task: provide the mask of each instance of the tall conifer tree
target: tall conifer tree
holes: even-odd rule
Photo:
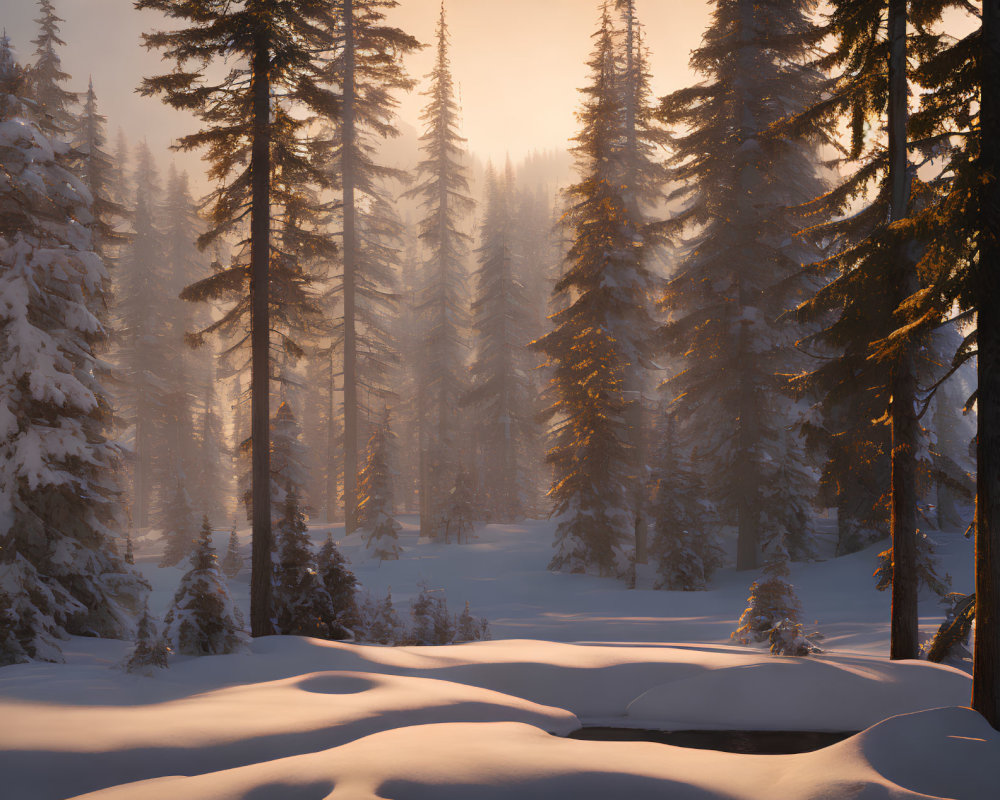
[[[625,384],[627,370],[644,364],[651,324],[646,301],[652,278],[643,263],[634,219],[629,213],[623,175],[623,107],[621,87],[622,67],[609,9],[605,5],[590,62],[591,84],[582,91],[585,98],[579,117],[582,127],[575,150],[581,180],[567,191],[571,205],[568,214],[573,237],[564,273],[555,286],[556,301],[562,308],[551,317],[555,328],[532,345],[545,353],[552,371],[548,417],[555,421],[555,440],[547,459],[556,473],[550,494],[561,517],[556,536],[556,552],[549,569],[629,576],[634,552],[635,509],[630,485],[637,479],[626,419]]]
[[[420,200],[426,214],[420,223],[420,238],[424,245],[423,280],[418,308],[422,319],[425,363],[420,391],[422,400],[421,534],[435,538],[442,535],[446,500],[461,465],[456,438],[459,416],[457,405],[464,388],[464,337],[467,317],[464,261],[470,237],[460,227],[464,215],[471,211],[474,202],[468,195],[468,179],[464,165],[464,141],[458,132],[459,118],[448,51],[449,38],[443,2],[437,28],[437,47],[435,65],[428,77],[430,84],[424,94],[429,100],[421,115],[426,129],[420,140],[423,158],[418,167],[417,185],[409,193]]]
[[[816,140],[764,135],[773,122],[802,110],[819,90],[819,77],[807,64],[812,52],[802,38],[811,28],[812,0],[739,0],[716,3],[710,28],[690,64],[706,81],[662,98],[661,119],[679,131],[671,164],[678,187],[669,198],[684,208],[668,221],[671,234],[696,233],[675,275],[669,281],[660,306],[670,317],[661,334],[668,353],[682,363],[665,387],[690,440],[696,442],[695,464],[707,481],[710,497],[725,520],[738,525],[737,568],[757,568],[762,543],[778,534],[799,558],[810,556],[808,528],[814,491],[813,478],[801,439],[790,429],[795,421],[790,401],[781,394],[778,373],[798,373],[802,359],[793,346],[803,331],[783,313],[794,307],[813,286],[800,265],[817,254],[793,239],[802,226],[787,208],[814,198],[824,187],[817,173]]]
[[[380,316],[389,297],[372,228],[392,221],[373,217],[385,211],[380,188],[385,179],[401,177],[398,170],[379,165],[375,160],[375,139],[396,136],[394,90],[409,90],[413,85],[402,64],[403,57],[419,47],[418,41],[401,30],[385,24],[385,15],[399,4],[394,0],[339,0],[338,54],[332,65],[335,82],[342,87],[343,101],[339,130],[339,149],[337,164],[343,195],[343,270],[342,297],[344,317],[343,338],[344,408],[344,491],[347,532],[356,527],[358,461],[360,444],[359,412],[361,408],[359,350],[374,360],[385,359],[384,344],[378,336]]]
[[[330,144],[311,135],[316,119],[332,119],[337,111],[338,96],[325,86],[321,56],[330,48],[335,12],[327,0],[249,0],[239,5],[194,3],[183,0],[136,0],[136,8],[156,10],[188,26],[144,35],[145,46],[159,49],[178,65],[176,71],[143,81],[143,94],[162,94],[169,105],[194,111],[205,124],[201,131],[181,139],[181,149],[207,147],[213,175],[220,183],[210,199],[211,229],[201,241],[207,245],[225,233],[240,232],[249,215],[249,236],[241,240],[241,258],[192,295],[234,300],[228,320],[242,319],[240,338],[249,340],[251,355],[251,427],[253,474],[253,558],[251,584],[251,630],[256,637],[271,632],[271,530],[269,442],[270,352],[272,264],[280,254],[272,246],[272,202],[283,209],[285,226],[282,233],[288,252],[307,246],[313,254],[330,252],[324,237],[314,230],[323,212],[296,202],[309,187],[328,188],[331,181],[320,163]],[[215,82],[206,74],[209,63],[232,60],[237,66]],[[289,192],[272,192],[274,181],[281,180]],[[291,298],[277,297],[279,309]],[[292,105],[306,112],[293,114]]]

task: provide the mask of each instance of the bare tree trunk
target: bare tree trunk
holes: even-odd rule
[[[913,348],[906,348],[892,367],[890,412],[892,435],[891,466],[891,533],[893,545],[893,571],[890,652],[890,659],[917,659],[919,652],[918,618],[916,449],[918,430],[915,407],[917,384]],[[907,0],[889,0],[888,31],[890,49],[888,118],[889,130],[889,177],[891,197],[890,222],[906,218],[910,187],[907,147],[908,95],[906,67]],[[895,304],[901,303],[918,289],[915,262],[904,245],[897,250],[892,284],[896,291]]]
[[[982,10],[982,44],[980,74],[982,82],[979,175],[988,177],[980,188],[980,241],[978,275],[978,410],[976,550],[976,633],[973,664],[972,706],[1000,731],[1000,566],[1000,153],[997,146],[1000,141],[1000,45],[1000,0],[984,0]]]
[[[270,487],[269,372],[269,284],[270,228],[270,47],[265,35],[258,38],[252,65],[253,99],[253,137],[251,155],[252,198],[251,203],[251,431],[252,453],[252,548],[251,590],[251,631],[253,636],[271,635],[272,546]]]
[[[345,39],[344,75],[343,80],[341,161],[343,198],[343,245],[344,351],[344,494],[346,532],[350,534],[356,529],[358,456],[358,419],[356,313],[356,274],[357,252],[355,194],[355,179],[353,157],[356,137],[355,126],[355,53],[353,0],[343,0]]]

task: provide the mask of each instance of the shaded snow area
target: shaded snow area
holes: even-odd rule
[[[403,535],[404,559],[392,564],[365,563],[352,543],[343,546],[362,582],[377,596],[390,586],[402,614],[421,581],[444,589],[453,609],[468,599],[475,614],[489,617],[495,641],[437,647],[378,647],[281,636],[255,640],[244,654],[198,658],[174,657],[170,669],[146,678],[112,668],[128,650],[125,643],[80,638],[65,643],[66,664],[22,664],[0,669],[0,796],[5,800],[41,800],[83,797],[105,800],[310,800],[369,798],[485,800],[492,798],[637,798],[773,800],[860,798],[945,798],[994,800],[1000,736],[967,707],[971,679],[961,670],[922,662],[887,662],[885,655],[888,597],[870,587],[874,550],[827,563],[793,566],[805,618],[828,634],[825,654],[807,659],[782,658],[726,643],[752,576],[724,570],[714,591],[699,593],[629,591],[615,581],[545,573],[552,524],[489,527],[469,546],[418,545],[409,525]],[[598,742],[564,738],[582,725],[652,729],[862,731],[836,745],[797,755],[745,755],[643,742]],[[153,610],[161,614],[181,570],[157,568],[152,545],[138,560],[154,585]],[[958,590],[966,589],[968,544],[958,536],[939,546]],[[941,612],[928,597],[921,626],[931,632]],[[233,593],[246,602],[246,573],[232,580]]]

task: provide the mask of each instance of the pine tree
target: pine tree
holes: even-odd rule
[[[575,150],[581,180],[567,191],[572,205],[567,215],[574,234],[565,271],[555,286],[554,297],[562,308],[550,317],[555,328],[532,345],[547,355],[552,374],[548,393],[552,401],[546,415],[556,422],[553,445],[547,457],[555,476],[550,495],[561,518],[556,535],[556,552],[549,569],[626,576],[631,574],[635,528],[634,484],[637,471],[626,418],[626,376],[645,365],[651,327],[647,301],[652,279],[643,261],[636,221],[628,212],[630,200],[623,183],[623,100],[621,90],[621,67],[609,10],[605,7],[589,66],[592,77],[579,118],[582,125]]]
[[[332,618],[328,620],[329,638],[334,639],[347,638],[359,623],[359,613],[356,596],[357,590],[357,580],[344,557],[333,542],[330,534],[317,555],[317,571],[332,602]],[[391,610],[391,598],[388,604]]]
[[[143,611],[138,627],[135,645],[124,665],[125,670],[131,673],[151,674],[153,669],[168,667],[168,648],[159,636],[147,606]]]
[[[487,202],[481,227],[475,299],[472,306],[476,356],[471,369],[472,387],[466,399],[472,405],[479,450],[478,459],[479,487],[484,499],[480,509],[488,521],[512,522],[524,517],[528,506],[526,459],[528,443],[535,433],[532,423],[531,387],[527,375],[527,353],[524,335],[529,325],[527,296],[519,277],[515,260],[516,189],[509,161],[502,184],[490,167],[487,174]]]
[[[394,607],[390,590],[388,590],[385,598],[378,603],[367,593],[359,610],[358,630],[356,636],[357,641],[368,643],[384,645],[396,645],[404,642],[406,635],[402,621]]]
[[[799,621],[800,605],[793,586],[787,580],[790,573],[788,568],[789,556],[780,540],[775,538],[770,547],[763,570],[765,580],[752,582],[747,607],[740,617],[737,629],[731,637],[743,644],[768,640],[772,631],[786,620],[795,625]]]
[[[656,588],[690,591],[707,589],[713,574],[722,564],[723,552],[712,529],[714,515],[711,506],[706,502],[701,478],[690,466],[686,445],[681,443],[672,414],[664,420],[659,456],[656,466],[656,483],[654,497],[650,512],[653,535],[650,550],[658,575]]]
[[[443,645],[451,643],[456,633],[453,621],[448,611],[446,600],[442,590],[430,590],[426,584],[421,584],[421,589],[418,595],[411,603],[410,611],[411,623],[407,638],[408,644],[421,645]]]
[[[817,65],[838,72],[823,101],[817,103],[800,118],[814,130],[829,128],[847,116],[851,132],[847,156],[862,163],[845,181],[811,205],[828,219],[813,227],[812,236],[835,243],[836,251],[818,266],[840,273],[801,309],[820,319],[841,308],[843,312],[815,338],[834,349],[837,356],[801,381],[818,391],[838,469],[850,475],[862,462],[851,459],[869,450],[888,460],[889,518],[895,556],[891,624],[891,658],[917,658],[918,647],[916,555],[917,543],[917,464],[921,433],[916,414],[918,340],[905,336],[889,349],[879,343],[898,327],[897,309],[918,287],[916,264],[923,243],[903,231],[909,213],[929,200],[927,188],[915,179],[908,158],[907,3],[903,0],[869,0],[864,3],[835,3],[823,33],[834,37],[834,48]],[[890,424],[878,437],[865,434],[873,419]],[[872,201],[858,211],[856,200],[869,193],[874,190]],[[885,121],[885,137],[868,135]],[[837,421],[848,426],[842,433],[836,426]],[[863,388],[865,396],[857,398],[857,387]]]
[[[117,637],[127,634],[148,584],[125,564],[110,541],[117,531],[118,488],[115,481],[122,450],[104,436],[109,424],[109,406],[95,375],[94,349],[104,332],[91,310],[91,298],[106,286],[107,273],[92,247],[90,198],[83,185],[64,167],[68,146],[50,140],[30,118],[26,72],[17,65],[6,36],[0,40],[0,156],[5,177],[0,190],[0,453],[0,587],[7,595],[18,624],[15,634],[19,655],[46,660],[59,660],[57,640],[73,633]]]
[[[474,489],[471,475],[464,467],[460,467],[455,479],[455,484],[445,501],[442,511],[442,522],[444,542],[449,543],[453,537],[456,543],[470,543],[473,535],[475,524]]]
[[[244,560],[240,550],[240,546],[235,525],[230,533],[226,554],[222,562],[221,567],[223,573],[226,577],[231,579],[237,576],[244,566]]]
[[[124,559],[126,564],[133,565],[135,564],[133,542],[130,531],[126,531],[125,550]]]
[[[677,187],[668,199],[684,208],[669,220],[667,229],[674,237],[695,230],[687,254],[668,283],[660,305],[670,319],[660,332],[668,354],[681,362],[666,387],[689,439],[698,442],[696,466],[708,481],[709,497],[725,521],[738,525],[737,569],[755,569],[762,541],[776,531],[787,537],[808,526],[815,487],[802,441],[791,428],[796,419],[792,403],[783,396],[777,374],[799,373],[804,359],[793,346],[805,331],[783,313],[796,306],[815,285],[800,265],[817,254],[794,238],[803,225],[787,207],[804,203],[821,193],[816,146],[823,138],[768,135],[768,126],[803,109],[819,93],[819,76],[807,63],[812,51],[803,38],[811,29],[812,0],[716,2],[712,23],[690,64],[706,81],[663,98],[659,116],[668,127],[687,131],[676,137],[670,164]]]
[[[173,494],[170,500],[170,523],[160,536],[164,544],[164,550],[159,563],[160,567],[175,566],[187,560],[193,552],[198,536],[198,525],[196,515],[181,476],[177,477]]]
[[[36,60],[29,72],[31,95],[35,102],[33,109],[38,125],[46,135],[63,140],[75,126],[75,120],[70,108],[78,103],[77,95],[63,88],[63,84],[70,78],[69,74],[63,71],[57,48],[66,45],[59,35],[59,23],[64,21],[56,15],[54,4],[49,0],[37,0],[40,16],[35,20],[39,27],[38,37],[31,42],[36,45]]]
[[[408,194],[419,199],[427,214],[420,222],[420,237],[426,256],[421,268],[424,278],[418,306],[422,322],[424,364],[420,389],[421,405],[421,537],[440,538],[443,534],[442,511],[460,464],[456,433],[460,416],[457,405],[464,389],[464,335],[466,323],[464,264],[470,237],[459,228],[463,216],[473,209],[464,162],[464,140],[458,134],[459,119],[448,52],[449,38],[443,3],[437,28],[435,65],[428,77],[430,84],[424,95],[429,99],[420,117],[426,126],[420,142],[423,159],[418,166],[417,183]]]
[[[127,246],[120,261],[116,291],[116,313],[119,328],[117,362],[117,371],[122,389],[117,398],[117,412],[127,429],[134,453],[131,465],[131,517],[135,528],[144,529],[157,522],[156,511],[170,507],[159,492],[172,493],[179,464],[172,464],[163,434],[166,427],[171,355],[169,300],[164,300],[162,286],[170,285],[171,277],[166,269],[165,242],[158,213],[161,196],[161,186],[157,169],[147,145],[143,142],[136,152],[131,223]]]
[[[163,639],[174,652],[184,655],[217,655],[235,652],[242,647],[246,640],[238,610],[234,605],[228,591],[227,583],[219,571],[215,552],[211,540],[212,528],[205,516],[191,561],[191,568],[182,578],[164,621]]]
[[[375,140],[396,136],[394,90],[409,90],[413,85],[403,66],[403,57],[420,47],[416,39],[385,23],[385,15],[399,4],[393,0],[339,0],[338,56],[330,64],[335,81],[343,90],[339,135],[340,150],[337,166],[343,192],[343,274],[342,297],[344,313],[344,488],[347,530],[350,534],[356,527],[359,444],[359,378],[365,371],[359,361],[363,352],[369,360],[381,361],[388,354],[378,330],[385,328],[379,321],[390,298],[391,284],[383,268],[384,256],[374,230],[393,221],[385,215],[379,185],[384,179],[401,177],[399,171],[375,163]]]
[[[454,642],[486,641],[490,639],[489,624],[485,618],[476,619],[471,613],[469,602],[466,600],[462,614],[456,618]]]
[[[370,556],[381,561],[399,559],[401,551],[397,536],[402,527],[394,517],[394,472],[390,463],[390,448],[393,437],[388,410],[386,410],[381,424],[373,430],[367,446],[367,462],[361,473],[358,491],[359,502],[357,522]]]
[[[232,305],[213,330],[250,330],[253,507],[253,557],[251,583],[251,625],[254,636],[270,633],[271,550],[269,406],[270,386],[270,334],[272,326],[284,328],[289,315],[301,312],[305,299],[298,289],[305,279],[284,256],[321,258],[332,253],[332,243],[317,229],[328,210],[310,203],[309,190],[332,188],[332,179],[320,166],[328,154],[330,142],[314,135],[318,121],[332,119],[336,112],[337,95],[324,85],[322,57],[334,28],[333,10],[327,0],[252,0],[240,5],[206,5],[185,0],[136,0],[136,8],[157,10],[188,26],[144,35],[146,47],[162,49],[165,57],[176,62],[177,71],[144,80],[141,90],[145,95],[162,94],[167,104],[192,111],[204,122],[203,130],[180,139],[181,149],[206,147],[218,185],[210,200],[211,229],[201,240],[202,246],[239,229],[249,215],[249,238],[241,239],[238,262],[188,290],[192,299],[231,299]],[[210,63],[230,60],[241,64],[215,82],[205,76]],[[272,204],[282,211],[281,248],[272,247]],[[294,351],[293,340],[286,338],[285,349]],[[272,282],[278,291],[271,297]]]
[[[293,487],[283,498],[283,514],[278,522],[275,560],[274,589],[275,631],[280,634],[308,636],[318,638],[330,638],[329,622],[333,616],[332,601],[318,573],[304,517],[300,507],[297,490]]]

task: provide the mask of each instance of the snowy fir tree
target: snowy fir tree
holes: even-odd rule
[[[398,537],[401,526],[394,516],[394,472],[390,464],[392,435],[389,413],[387,409],[381,423],[373,430],[367,446],[367,461],[361,473],[358,491],[359,502],[358,511],[358,530],[363,538],[370,557],[380,561],[397,560],[401,553]]]
[[[107,285],[107,273],[92,245],[90,196],[83,184],[66,168],[68,145],[48,137],[33,120],[27,73],[16,62],[7,38],[0,39],[0,162],[4,165],[0,196],[0,444],[0,590],[6,593],[18,624],[15,634],[18,657],[59,660],[58,640],[71,633],[118,637],[129,634],[148,585],[122,561],[110,539],[117,534],[119,489],[115,482],[122,451],[107,439],[110,406],[97,380],[94,351],[104,333],[93,311],[93,299]]]
[[[387,312],[392,312],[395,250],[393,240],[398,237],[398,225],[384,195],[383,182],[404,177],[400,171],[377,163],[376,150],[380,140],[397,137],[394,90],[410,90],[413,85],[402,64],[405,56],[421,47],[415,38],[386,23],[386,15],[399,5],[395,0],[340,0],[338,26],[332,43],[336,54],[330,63],[331,80],[342,89],[342,101],[336,129],[338,144],[334,168],[341,182],[343,227],[342,248],[343,276],[340,295],[343,311],[344,499],[348,534],[357,526],[358,488],[362,402],[359,390],[366,385],[370,393],[384,385],[386,362],[392,355],[386,339]]]
[[[476,469],[478,476],[479,511],[489,522],[513,522],[525,516],[529,501],[527,459],[529,439],[537,435],[533,423],[532,387],[528,378],[528,354],[525,345],[529,306],[515,261],[516,189],[509,161],[502,180],[489,167],[486,180],[486,205],[480,231],[480,243],[477,253],[476,292],[472,305],[475,357],[471,369],[472,386],[467,397],[477,444]]]
[[[357,626],[355,637],[357,641],[371,644],[390,645],[402,644],[406,639],[406,628],[394,607],[390,588],[383,600],[377,601],[370,594],[366,594],[359,605]]]
[[[707,589],[715,571],[722,566],[723,551],[713,530],[715,522],[712,506],[704,499],[702,479],[691,467],[686,445],[681,442],[673,416],[669,415],[664,419],[655,471],[655,489],[649,513],[652,533],[650,554],[657,570],[656,588],[690,591]]]
[[[632,201],[624,189],[622,68],[609,10],[605,8],[590,62],[591,79],[579,117],[583,127],[574,147],[581,180],[569,189],[571,208],[567,215],[574,235],[564,273],[554,287],[562,308],[550,317],[555,328],[532,344],[547,356],[552,377],[548,392],[551,402],[546,416],[555,422],[554,443],[547,457],[555,479],[550,494],[560,519],[556,535],[556,551],[549,569],[626,576],[631,574],[635,525],[634,492],[629,489],[636,480],[636,468],[627,419],[626,379],[645,364],[652,324],[647,307],[652,281],[637,243],[642,234],[627,209]]]
[[[456,618],[454,642],[486,641],[490,639],[489,624],[485,618],[476,618],[472,615],[469,602],[466,601],[462,613]]]
[[[446,599],[442,590],[430,590],[426,584],[422,584],[418,596],[411,602],[410,611],[411,621],[406,643],[417,645],[441,645],[450,644],[455,636],[455,623],[448,610]]]
[[[223,559],[221,566],[222,571],[225,576],[230,579],[236,577],[244,567],[244,559],[241,552],[235,524],[229,536],[226,554]]]
[[[359,624],[359,612],[357,600],[357,579],[351,570],[346,559],[336,546],[331,534],[320,549],[316,559],[317,571],[331,602],[332,615],[327,621],[330,639],[346,639]]]
[[[136,151],[130,212],[131,222],[127,245],[120,259],[116,281],[115,314],[119,330],[116,357],[117,371],[122,389],[116,397],[116,412],[127,429],[126,436],[134,452],[130,462],[130,502],[132,525],[141,530],[152,526],[158,509],[169,509],[168,497],[173,494],[177,465],[171,461],[163,434],[167,426],[170,366],[173,361],[170,311],[171,303],[163,298],[162,287],[173,285],[166,261],[166,243],[159,213],[162,189],[157,167],[147,145],[143,142]]]
[[[443,537],[446,544],[453,539],[457,543],[470,543],[475,529],[476,512],[474,505],[475,500],[473,482],[470,474],[466,469],[460,468],[455,479],[455,484],[445,501],[441,514]]]
[[[796,409],[783,393],[779,375],[801,372],[804,358],[794,345],[807,331],[787,314],[816,283],[800,266],[817,254],[795,237],[805,225],[789,208],[814,199],[823,189],[817,152],[823,137],[770,135],[769,126],[800,111],[819,94],[821,78],[808,62],[813,52],[803,37],[812,30],[812,0],[714,2],[712,22],[690,64],[705,80],[663,98],[659,116],[666,126],[684,131],[676,136],[670,163],[675,188],[668,199],[683,208],[667,222],[667,231],[686,247],[686,254],[665,288],[660,307],[670,318],[660,333],[668,355],[679,361],[666,387],[687,436],[698,443],[695,466],[706,479],[709,497],[725,522],[738,526],[737,568],[755,569],[763,540],[773,535],[788,538],[793,557],[804,558],[813,554],[808,536],[816,479],[801,438],[795,433]],[[694,234],[690,243],[680,241],[681,234]]]
[[[743,644],[768,641],[772,630],[786,621],[794,625],[799,622],[800,605],[793,586],[787,579],[789,575],[789,556],[782,542],[776,538],[766,548],[763,580],[751,583],[747,607],[739,618],[737,630],[731,635],[733,639]]]
[[[158,634],[155,623],[149,613],[148,606],[144,610],[139,622],[135,644],[124,664],[124,669],[129,673],[152,674],[153,669],[162,668],[168,667],[168,648]]]
[[[421,320],[424,365],[421,371],[421,479],[421,536],[441,539],[444,522],[443,509],[459,468],[460,454],[457,438],[459,414],[458,403],[465,389],[464,330],[467,324],[465,262],[470,237],[460,227],[462,217],[473,208],[464,161],[464,140],[458,134],[459,117],[448,51],[449,37],[443,3],[437,28],[436,58],[424,96],[429,100],[420,116],[426,127],[420,140],[422,159],[417,168],[417,183],[408,194],[419,199],[425,214],[419,223],[420,239],[426,255],[422,265],[423,278],[418,305]]]
[[[232,653],[242,648],[246,641],[238,609],[234,604],[228,590],[227,584],[218,567],[216,554],[211,541],[212,530],[208,519],[204,518],[196,545],[190,560],[190,568],[182,578],[164,621],[163,640],[176,654],[198,656]]]
[[[70,109],[77,104],[78,98],[76,94],[65,89],[63,85],[71,76],[63,71],[58,49],[66,44],[60,37],[59,23],[64,22],[56,13],[54,4],[49,0],[37,0],[40,16],[35,20],[39,27],[38,36],[32,42],[36,46],[34,63],[29,69],[30,94],[34,101],[33,111],[39,127],[48,135],[63,140],[76,127],[76,119]]]
[[[331,622],[335,615],[331,599],[318,572],[297,490],[293,487],[285,495],[282,506],[282,515],[277,524],[273,601],[275,630],[278,634],[309,636],[317,638],[331,638]]]
[[[170,511],[170,521],[160,536],[164,547],[158,566],[165,567],[175,566],[187,560],[193,552],[198,536],[199,528],[196,514],[192,506],[191,499],[180,477],[178,477],[169,505]]]

